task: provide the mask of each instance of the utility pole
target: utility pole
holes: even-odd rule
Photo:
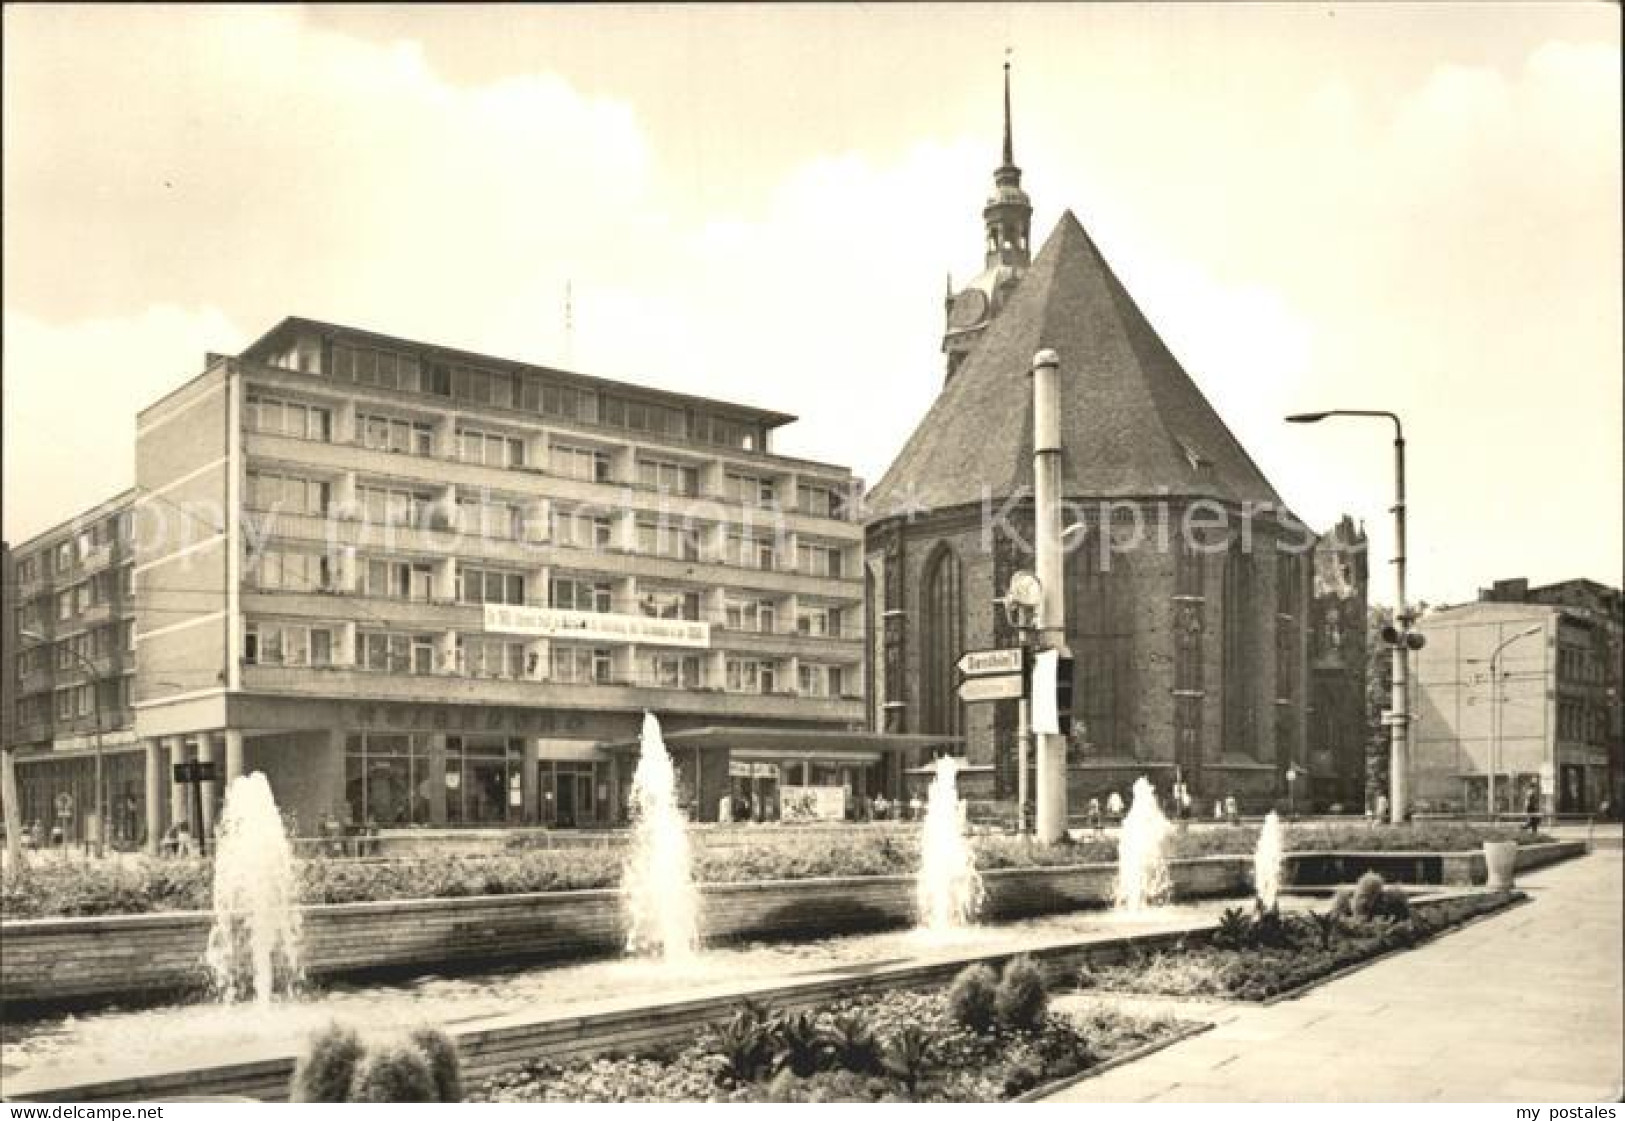
[[[1059,413],[1058,355],[1051,349],[1042,349],[1034,356],[1031,374],[1033,382],[1035,548],[1037,579],[1043,590],[1038,613],[1039,648],[1066,652],[1064,562],[1061,528],[1060,492],[1062,471]],[[1055,843],[1065,836],[1068,821],[1067,800],[1066,739],[1057,733],[1037,736],[1035,837],[1041,843]]]

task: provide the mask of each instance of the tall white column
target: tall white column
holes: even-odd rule
[[[1058,355],[1052,350],[1040,350],[1033,359],[1034,483],[1036,573],[1043,592],[1038,614],[1040,649],[1065,650],[1065,588],[1060,519],[1061,449],[1059,417]],[[1048,733],[1037,738],[1035,837],[1041,843],[1059,842],[1067,828],[1066,738]]]

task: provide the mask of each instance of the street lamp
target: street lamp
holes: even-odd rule
[[[1313,424],[1330,417],[1371,417],[1389,419],[1394,426],[1395,497],[1392,509],[1395,523],[1394,569],[1396,580],[1395,626],[1384,628],[1383,639],[1393,647],[1393,674],[1391,710],[1387,718],[1391,737],[1390,787],[1391,793],[1390,819],[1393,824],[1404,823],[1409,799],[1409,653],[1424,646],[1425,637],[1410,630],[1414,619],[1407,604],[1406,587],[1406,538],[1405,443],[1400,417],[1390,411],[1337,409],[1293,414],[1284,418],[1288,423]]]
[[[1289,764],[1285,774],[1289,796],[1289,820],[1295,820],[1295,785],[1298,774],[1295,764]]]
[[[90,661],[69,645],[64,648],[76,659],[91,678],[95,721],[94,785],[92,810],[97,826],[96,856],[102,855],[107,829],[103,785],[103,724],[101,700],[101,689],[102,677]],[[20,638],[47,648],[52,644],[42,633],[25,629],[18,632]]]
[[[1491,740],[1487,772],[1487,812],[1491,822],[1495,821],[1496,809],[1494,793],[1501,743],[1501,716],[1499,659],[1504,650],[1519,640],[1542,632],[1545,626],[1537,624],[1503,640],[1493,650],[1489,659],[1489,667],[1491,690]]]

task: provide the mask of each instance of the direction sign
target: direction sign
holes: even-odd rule
[[[213,761],[193,760],[173,764],[173,781],[180,784],[208,782],[217,781],[217,764]]]
[[[1024,677],[1019,672],[992,676],[968,677],[959,684],[958,691],[959,700],[968,703],[973,703],[1022,698],[1024,691]]]
[[[68,818],[73,815],[74,799],[70,793],[63,791],[56,794],[55,803],[56,815],[60,818]]]
[[[1017,674],[1022,673],[1024,652],[1021,647],[989,649],[965,652],[957,662],[957,669],[968,678],[996,675]]]

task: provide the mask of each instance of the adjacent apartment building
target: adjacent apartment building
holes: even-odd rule
[[[1573,580],[1538,588],[1521,579],[1499,581],[1476,602],[1431,612],[1420,624],[1429,641],[1416,659],[1415,797],[1430,809],[1484,811],[1494,774],[1494,807],[1501,812],[1521,812],[1531,788],[1536,789],[1544,813],[1592,813],[1606,801],[1617,810],[1625,787],[1625,708],[1621,702],[1621,640],[1625,624],[1620,591],[1588,580]]]
[[[903,744],[863,731],[860,484],[846,468],[773,454],[773,432],[795,418],[764,409],[670,393],[294,317],[236,356],[209,355],[202,373],[137,415],[135,491],[16,549],[22,628],[41,637],[16,659],[24,818],[45,814],[93,746],[78,653],[103,670],[103,745],[114,807],[128,807],[130,836],[153,836],[189,815],[189,791],[173,782],[175,762],[214,760],[223,781],[205,788],[205,829],[225,779],[260,770],[304,833],[329,817],[381,826],[594,825],[621,821],[643,712],[661,716],[693,818],[715,821],[726,793],[737,811],[772,817],[783,807],[849,815],[876,786],[884,753]]]

